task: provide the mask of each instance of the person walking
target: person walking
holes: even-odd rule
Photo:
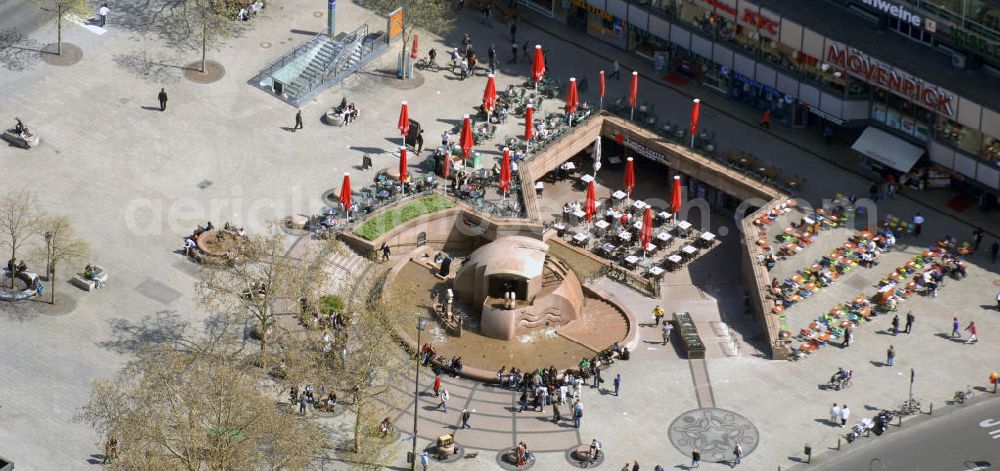
[[[951,336],[952,338],[959,337],[961,336],[960,331],[960,325],[959,321],[957,317],[953,317],[952,330]]]
[[[669,342],[671,335],[673,327],[669,322],[664,322],[662,328],[662,333],[663,345],[665,345]]]
[[[914,235],[918,237],[921,235],[922,230],[922,226],[925,222],[925,218],[921,214],[920,212],[916,212],[912,219],[914,226]]]
[[[912,327],[915,320],[915,316],[913,315],[912,311],[908,311],[906,315],[905,333],[910,335]]]
[[[160,110],[161,112],[165,111],[167,104],[167,102],[168,98],[164,88],[161,88],[161,90],[158,95],[158,101],[160,106]]]
[[[110,10],[107,3],[103,3],[99,9],[98,12],[99,17],[100,27],[104,28],[107,24],[107,20]]]
[[[467,409],[463,409],[462,413],[461,414],[461,429],[470,428],[472,427],[470,426],[469,426],[468,422],[471,416],[471,414]]]
[[[491,44],[488,50],[488,58],[489,64],[490,74],[495,74],[496,65],[497,59],[497,54],[496,49],[494,44]]]
[[[615,397],[619,396],[619,393],[621,385],[621,378],[620,374],[616,374],[613,384],[614,385]]]
[[[427,451],[423,451],[420,456],[420,462],[424,471],[427,471],[427,469],[429,462],[429,455]]]
[[[438,408],[443,409],[444,412],[447,413],[447,404],[449,400],[449,394],[446,387],[441,392],[440,397],[441,401]]]
[[[841,409],[836,402],[834,403],[829,412],[830,416],[830,420],[833,425],[839,424],[841,415]]]
[[[390,252],[390,247],[387,242],[383,242],[383,243],[380,249],[382,254],[382,261],[388,261],[390,257],[391,251]]]
[[[415,139],[416,148],[415,150],[416,154],[420,154],[422,151],[423,146],[424,142],[423,134],[423,130],[421,129],[418,133],[417,137]]]
[[[512,19],[510,23],[509,31],[510,33],[510,40],[512,43],[516,43],[516,39],[517,27],[516,20]]]
[[[519,46],[517,42],[516,41],[512,41],[511,46],[511,52],[512,56],[508,64],[517,64]]]
[[[891,326],[892,326],[891,332],[892,336],[896,336],[898,334],[900,321],[898,314],[895,314],[891,322]]]
[[[692,462],[688,469],[692,469],[700,467],[700,461],[701,457],[700,453],[697,449],[693,449],[691,454]]]
[[[771,113],[770,109],[766,109],[763,113],[761,117],[760,127],[766,129],[770,129],[771,125]]]
[[[433,385],[433,390],[435,398],[440,396],[441,384],[441,378],[440,374],[436,374],[435,379]]]
[[[842,347],[849,347],[853,336],[853,329],[849,325],[844,331],[842,343]]]
[[[519,398],[519,407],[518,411],[521,412],[526,408],[528,395],[527,394],[527,389],[523,389],[521,394]]]
[[[556,423],[560,422],[562,417],[560,412],[558,403],[554,402],[552,406],[552,419],[554,423]]]
[[[894,364],[894,359],[896,355],[893,345],[890,345],[886,353],[886,362],[887,366],[892,367]]]
[[[656,326],[660,326],[660,323],[664,316],[664,312],[660,305],[656,305],[653,310],[653,319]]]
[[[581,424],[583,412],[583,405],[581,401],[577,401],[574,406],[573,413],[573,417],[574,427],[579,429]]]
[[[850,411],[847,405],[843,404],[840,409],[841,428],[845,428],[850,415]]]
[[[598,388],[603,380],[601,376],[601,370],[600,368],[595,366],[594,369],[594,375],[593,373],[594,382],[593,387]]]
[[[731,463],[731,468],[735,468],[736,465],[740,464],[743,455],[743,451],[741,445],[737,443],[733,451],[734,459]]]
[[[300,395],[298,399],[299,405],[299,411],[301,415],[305,416],[307,411],[308,399],[304,391]]]
[[[969,337],[965,340],[964,344],[969,344],[977,342],[977,329],[974,321],[970,321],[970,323],[965,330],[970,332]]]
[[[640,471],[640,467],[638,462],[639,461],[635,460],[631,469],[633,470],[631,471]]]
[[[621,79],[620,74],[620,65],[617,59],[613,61],[612,66],[612,71],[608,78],[614,77],[617,81]]]
[[[295,117],[295,125],[293,128],[293,132],[298,129],[303,129],[303,121],[302,116],[301,109],[298,109],[296,114]]]
[[[973,237],[974,247],[974,251],[978,251],[982,241],[984,234],[984,230],[980,227],[976,227],[972,233]]]

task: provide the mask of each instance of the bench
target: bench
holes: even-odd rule
[[[85,277],[81,274],[76,274],[71,280],[71,284],[79,288],[89,292],[96,288],[97,282],[95,279],[90,279]],[[106,270],[98,266],[93,266],[94,272],[94,278],[101,281],[102,283],[106,283],[108,279],[108,274]]]

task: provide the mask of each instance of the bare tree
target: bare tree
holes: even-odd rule
[[[256,324],[256,334],[260,343],[259,366],[267,366],[268,344],[276,329],[277,316],[288,312],[276,312],[275,308],[278,301],[297,309],[298,300],[304,297],[316,286],[322,285],[326,277],[322,262],[327,254],[335,247],[332,243],[309,251],[304,257],[296,259],[286,256],[286,237],[276,224],[271,224],[268,234],[248,236],[238,247],[229,263],[207,264],[203,279],[196,284],[199,302],[211,313],[231,313],[242,319],[253,320]]]
[[[47,261],[46,273],[51,293],[50,304],[55,304],[55,275],[59,266],[65,263],[71,263],[90,256],[91,252],[88,242],[77,235],[68,217],[64,216],[53,216],[43,218],[38,225],[39,232],[43,233],[46,243],[45,251],[36,251],[36,258],[44,257]]]
[[[168,39],[175,47],[186,50],[200,48],[201,56],[199,72],[206,72],[207,50],[209,46],[219,40],[235,33],[240,25],[229,3],[223,0],[168,0],[153,19],[160,23],[160,34]]]
[[[30,237],[34,235],[40,215],[37,206],[37,199],[32,192],[25,190],[19,190],[0,196],[0,231],[4,235],[3,245],[10,249],[11,259],[16,261],[17,252]],[[12,272],[10,283],[13,290],[15,277]]]
[[[450,31],[453,25],[455,16],[450,10],[451,0],[364,0],[360,2],[366,7],[377,11],[383,15],[387,15],[398,8],[402,10],[403,18],[401,36],[401,48],[404,55],[408,53],[408,46],[417,27],[441,36]]]
[[[315,438],[321,433],[314,424],[276,408],[273,397],[259,386],[256,370],[244,369],[236,357],[217,351],[198,349],[188,352],[181,352],[162,345],[144,350],[112,379],[96,379],[92,384],[91,398],[75,418],[94,427],[110,446],[104,448],[113,454],[111,469],[182,469],[187,470],[216,469],[304,469],[318,452],[322,441]]]
[[[71,15],[83,15],[87,14],[87,6],[85,0],[32,0],[40,9],[55,13],[55,17],[57,25],[57,47],[56,54],[61,56],[62,30],[62,24],[65,17]]]

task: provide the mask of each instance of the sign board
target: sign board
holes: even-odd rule
[[[403,33],[403,10],[400,8],[391,12],[387,17],[387,29],[388,33],[387,37],[389,41]]]
[[[641,143],[629,138],[625,138],[623,144],[626,147],[632,149],[638,154],[650,159],[667,165],[668,163],[666,156],[659,152],[653,150]]]
[[[657,73],[665,73],[668,71],[669,59],[669,51],[654,51],[654,67]]]

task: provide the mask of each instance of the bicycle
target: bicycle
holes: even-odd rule
[[[416,62],[415,67],[421,70],[429,70],[434,72],[438,72],[441,68],[436,62],[435,60],[425,59],[427,58],[421,58]]]
[[[915,399],[910,399],[903,402],[894,414],[902,416],[911,415],[921,412],[921,405],[919,401]]]
[[[953,404],[963,404],[969,399],[973,396],[973,393],[970,386],[967,385],[967,389],[964,391],[960,390],[955,392],[955,394],[952,400]]]

